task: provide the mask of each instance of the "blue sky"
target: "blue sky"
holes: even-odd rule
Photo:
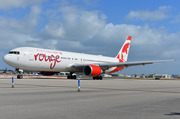
[[[1,44],[0,51],[1,49],[0,56],[2,57],[0,60],[0,69],[14,69],[4,63],[2,59],[4,55],[14,48],[27,46],[61,50],[77,52],[82,52],[90,54],[101,54],[107,56],[115,57],[128,35],[132,35],[132,41],[128,61],[146,61],[153,60],[180,59],[180,29],[179,31],[180,23],[180,10],[179,6],[180,2],[179,0],[166,1],[158,0],[135,0],[111,0],[113,1],[105,0],[30,0],[5,0],[7,1],[0,0],[0,40]],[[151,65],[131,67],[119,72],[119,73],[134,74],[149,74],[153,73],[174,74],[180,74],[179,61],[173,62],[160,63]]]

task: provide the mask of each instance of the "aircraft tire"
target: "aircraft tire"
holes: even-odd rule
[[[68,74],[67,79],[76,79],[78,77],[75,75],[71,76],[69,75]]]
[[[23,77],[23,75],[17,75],[17,79],[22,79]]]
[[[98,77],[93,77],[93,80],[102,80],[104,78],[101,76],[96,76]]]
[[[97,78],[98,77],[93,77],[93,80],[96,80]]]
[[[102,80],[102,76],[99,76],[99,79]]]
[[[78,77],[75,75],[71,77],[74,79],[76,79]]]

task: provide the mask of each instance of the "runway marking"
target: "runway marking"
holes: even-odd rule
[[[122,91],[127,91],[142,92],[150,92],[165,93],[180,93],[180,92],[168,91],[162,91],[148,90],[143,90],[129,89],[118,89],[108,88],[104,88],[90,87],[81,87],[81,89],[92,89],[103,90],[107,90]],[[14,84],[17,85],[29,86],[44,87],[53,87],[68,88],[76,88],[77,90],[77,87],[71,86],[55,86],[45,85],[41,85],[27,84]],[[11,85],[11,83],[0,83],[1,84]]]

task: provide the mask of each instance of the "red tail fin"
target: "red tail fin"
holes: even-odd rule
[[[125,42],[119,52],[117,56],[115,57],[119,59],[119,62],[126,62],[127,60],[129,51],[131,40],[132,37],[130,36],[128,36],[127,40]]]

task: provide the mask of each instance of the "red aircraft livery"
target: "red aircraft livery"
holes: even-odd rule
[[[59,60],[60,56],[59,55],[53,56],[55,55],[47,56],[45,55],[47,54],[39,54],[39,53],[35,55],[34,56],[36,62],[38,58],[39,60],[39,61],[43,61],[43,59],[46,63],[49,59],[49,62],[53,62],[50,64],[50,69],[52,69],[57,65],[55,64],[61,62],[61,60]],[[39,58],[38,57],[39,55]]]
[[[93,55],[80,53],[76,53],[63,51],[51,50],[38,48],[26,47],[22,47],[16,48],[12,50],[7,54],[5,55],[3,59],[5,63],[9,64],[10,66],[15,67],[18,72],[17,78],[22,78],[23,76],[19,73],[23,70],[19,70],[21,69],[33,71],[38,71],[43,72],[44,75],[48,75],[52,74],[52,75],[58,72],[70,72],[70,74],[66,77],[69,79],[76,79],[76,75],[73,75],[73,73],[82,73],[87,76],[92,76],[94,80],[95,79],[102,79],[102,75],[106,73],[112,73],[121,70],[130,66],[142,65],[151,64],[158,62],[171,61],[176,61],[174,60],[167,60],[149,61],[145,61],[127,62],[130,47],[131,41],[132,36],[128,36],[119,52],[118,53],[116,57],[110,57],[98,55]]]

